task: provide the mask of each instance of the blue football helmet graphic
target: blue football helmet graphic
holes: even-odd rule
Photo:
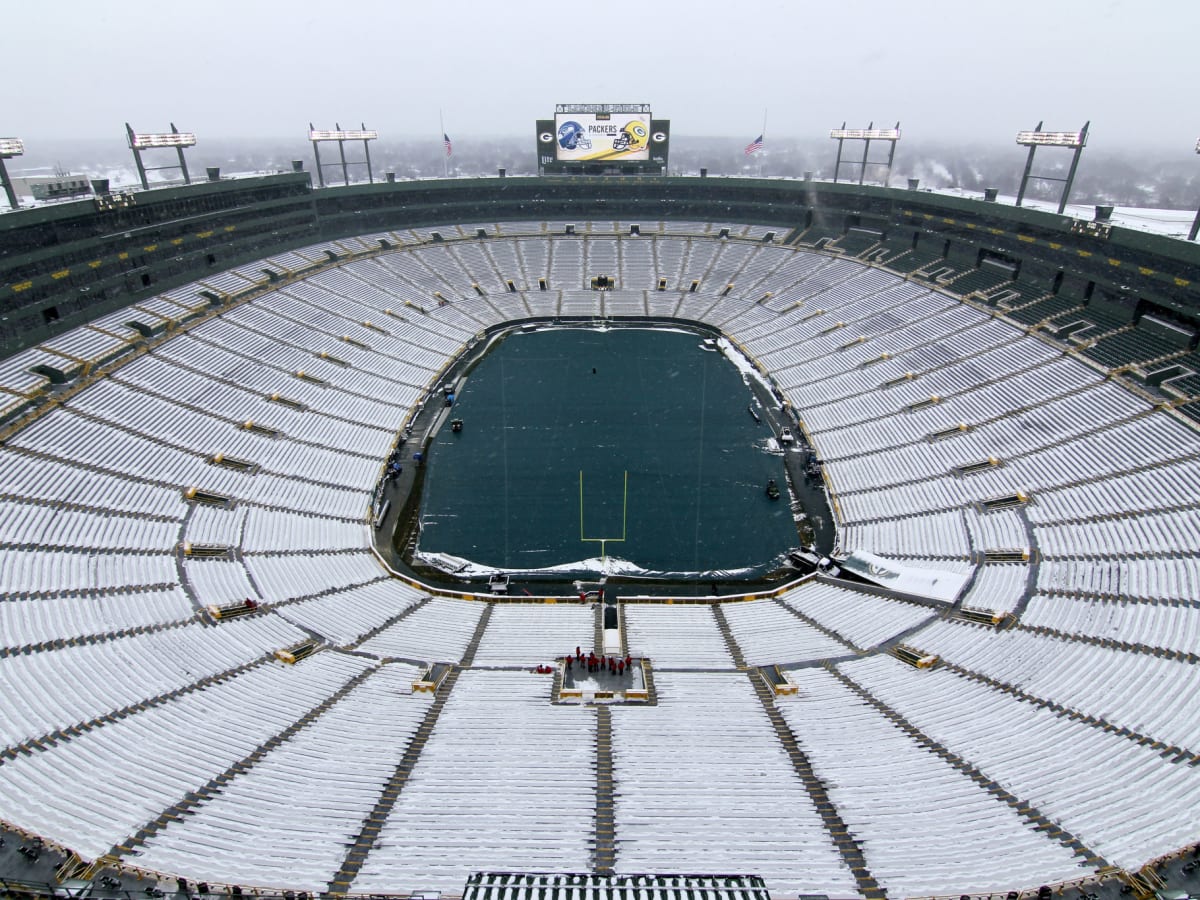
[[[558,138],[560,146],[567,150],[590,150],[592,145],[582,125],[575,121],[571,120],[563,123],[558,130]]]
[[[620,133],[613,140],[613,150],[623,151],[627,150],[634,151],[640,150],[646,145],[648,137],[648,129],[643,122],[635,120],[626,124]]]

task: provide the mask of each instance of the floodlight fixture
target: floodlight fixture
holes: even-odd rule
[[[901,137],[901,132],[899,128],[885,129],[850,129],[842,128],[831,130],[830,135],[831,139],[847,140],[879,140],[898,141]]]
[[[194,133],[185,133],[173,132],[169,133],[148,134],[134,133],[129,136],[131,149],[179,148],[195,146],[197,142]]]
[[[11,207],[15,209],[19,206],[15,192],[3,161],[13,157],[23,155],[24,151],[23,141],[17,138],[0,138],[0,184],[4,189],[6,196]]]
[[[378,131],[367,129],[363,123],[359,129],[342,129],[340,124],[335,123],[335,130],[316,129],[310,121],[308,137],[313,147],[319,186],[325,187],[323,171],[326,166],[338,165],[342,168],[344,184],[349,185],[348,166],[353,165],[367,165],[368,183],[373,183],[373,174],[370,161],[369,142],[378,139]],[[319,148],[321,142],[335,142],[338,146],[340,163],[321,163]],[[364,159],[357,161],[347,161],[345,153],[345,141],[362,141],[364,150]]]
[[[1057,182],[1064,184],[1059,198],[1058,213],[1063,215],[1072,188],[1082,150],[1086,145],[1090,122],[1086,122],[1078,132],[1049,132],[1041,130],[1043,123],[1039,122],[1036,128],[1031,131],[1022,131],[1017,134],[1016,144],[1030,148],[1015,205],[1021,207],[1029,180]],[[1067,176],[1063,178],[1046,175],[1031,175],[1036,150],[1040,147],[1062,147],[1073,151],[1073,157]]]
[[[126,123],[128,145],[133,153],[141,184],[143,189],[149,189],[147,171],[178,169],[181,173],[185,183],[190,185],[190,180],[183,149],[197,144],[195,133],[181,132],[171,123],[171,131],[162,133],[146,133],[136,132],[129,123]],[[178,162],[174,165],[167,165],[152,167],[145,167],[142,157],[142,152],[159,149],[175,149]]]
[[[651,104],[645,103],[580,103],[576,104],[556,104],[556,114],[594,114],[598,115],[611,114],[638,114],[651,115]]]
[[[310,141],[374,140],[378,139],[378,132],[374,130],[315,130],[310,128],[309,137]]]
[[[888,187],[897,142],[901,139],[900,122],[893,128],[875,128],[873,121],[864,129],[847,129],[844,121],[842,127],[830,130],[830,138],[839,141],[833,179],[836,184],[839,180],[842,166],[859,167],[859,175],[858,184],[863,185],[868,166],[884,169],[883,186]],[[843,147],[846,140],[863,141],[863,152],[861,161],[843,160]],[[875,161],[868,159],[871,141],[886,142],[889,146],[887,159]]]
[[[1073,132],[1044,132],[1039,130],[1018,132],[1016,139],[1018,145],[1033,147],[1040,146],[1059,146],[1073,148],[1081,148],[1086,145],[1087,132],[1086,127],[1083,131]]]

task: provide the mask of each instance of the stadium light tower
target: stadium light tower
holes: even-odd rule
[[[833,182],[838,183],[841,166],[859,166],[858,184],[863,185],[867,166],[883,167],[884,171],[883,186],[888,187],[896,146],[901,136],[900,123],[889,129],[875,129],[872,122],[864,129],[847,129],[844,121],[841,128],[831,130],[830,138],[838,141],[838,147]],[[861,162],[847,160],[843,162],[843,147],[846,140],[858,140],[863,142],[863,152]],[[889,143],[889,151],[886,161],[869,161],[869,149],[872,141],[883,141]]]
[[[1189,231],[1188,240],[1194,241],[1200,231],[1200,210],[1198,210],[1197,214]],[[1200,140],[1197,140],[1195,150],[1197,154],[1200,154]]]
[[[1060,182],[1064,184],[1057,211],[1060,215],[1064,212],[1073,184],[1082,150],[1086,144],[1090,122],[1086,122],[1079,132],[1043,132],[1041,123],[1032,131],[1022,131],[1017,134],[1016,141],[1018,145],[1030,147],[1015,206],[1021,207],[1029,180]],[[1039,147],[1062,147],[1074,150],[1073,158],[1066,178],[1031,174],[1035,153]]]
[[[319,154],[319,143],[324,142],[337,142],[344,182],[349,185],[348,166],[353,165],[367,165],[368,183],[374,183],[369,152],[369,141],[378,139],[378,132],[374,130],[367,130],[363,123],[358,130],[342,130],[339,124],[335,123],[335,130],[316,130],[310,121],[309,139],[313,146],[316,168],[320,187],[324,188],[323,167],[337,163],[322,163]],[[346,141],[359,141],[363,142],[365,160],[347,162],[344,146]]]
[[[180,133],[173,122],[169,133],[139,133],[134,131],[130,124],[126,123],[128,143],[133,154],[143,190],[149,188],[146,171],[178,169],[182,174],[185,183],[190,185],[190,178],[184,155],[184,148],[194,146],[196,142],[195,133]],[[178,160],[178,164],[153,167],[143,166],[142,153],[147,149],[176,149]]]
[[[7,159],[23,155],[24,151],[23,141],[16,138],[0,138],[0,183],[3,187],[9,203],[12,208],[16,209],[18,204],[13,186],[7,172],[4,162]]]

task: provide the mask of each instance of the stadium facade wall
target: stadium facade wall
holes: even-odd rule
[[[1200,246],[1179,239],[1090,223],[1067,216],[921,191],[807,181],[682,177],[567,177],[458,179],[352,185],[313,190],[309,174],[300,172],[163,188],[126,195],[131,203],[100,204],[94,198],[0,215],[0,355],[8,355],[115,309],[246,262],[326,240],[383,231],[464,222],[616,220],[633,223],[677,219],[778,225],[788,241],[819,233],[839,235],[855,229],[878,237],[888,248],[942,258],[959,272],[999,259],[1011,268],[1013,280],[1032,293],[1053,293],[1128,310],[1130,316],[1148,310],[1195,325],[1200,316]]]

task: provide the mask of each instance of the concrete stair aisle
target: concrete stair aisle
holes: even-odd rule
[[[460,661],[460,667],[465,668],[472,666],[477,651],[486,630],[495,607],[494,603],[488,602],[483,613],[476,624],[475,629]]]
[[[602,602],[597,602],[594,606],[594,623],[593,646],[594,651],[599,655],[603,654],[604,646],[604,612],[605,604]]]
[[[618,237],[615,242],[616,248],[616,269],[615,276],[618,289],[628,289],[632,287],[626,269],[626,260],[627,252],[625,248],[625,238],[621,237],[618,230]],[[602,293],[602,309],[604,309],[603,315],[607,315],[607,310],[604,305],[604,296]],[[615,229],[618,223],[614,223]]]
[[[658,704],[658,698],[654,676],[652,662],[649,658],[641,658],[640,663],[648,696],[647,704],[652,706]]]
[[[739,290],[740,295],[750,300],[756,301],[766,293],[764,283],[770,283],[770,279],[777,276],[778,271],[791,262],[791,254],[783,253],[777,253],[776,262],[757,274],[753,281],[749,281],[742,284]],[[763,244],[767,247],[776,246],[773,244]]]
[[[747,663],[740,647],[730,627],[720,604],[713,604],[711,608],[719,630],[725,642],[726,646],[738,669],[747,669]]]
[[[592,249],[590,237],[585,235],[582,240],[582,268],[581,270],[585,277],[581,281],[585,281],[588,275],[602,274],[597,272],[593,272],[590,258]],[[586,286],[582,283],[571,287],[581,289]],[[591,225],[590,221],[585,227],[590,232]],[[555,285],[561,289],[565,285]],[[551,240],[551,244],[555,243]]]
[[[1045,626],[1018,624],[1014,628],[1025,631],[1061,640],[1066,640],[1134,653],[1144,654],[1188,663],[1194,665],[1200,662],[1200,655],[1195,653],[1172,650],[1136,642],[1121,641],[1089,635],[1065,632]]]
[[[312,593],[271,601],[269,605],[269,611],[274,611],[335,594],[377,583],[389,581],[391,576],[379,576],[367,580],[335,585]],[[328,557],[353,555],[359,551],[333,550],[335,551],[312,551],[307,555]],[[273,556],[286,556],[290,554],[272,552],[254,554],[259,558]],[[257,615],[267,610],[267,604],[261,603]],[[411,609],[394,617],[397,621],[412,610]],[[364,637],[350,646],[355,647],[368,638]],[[415,606],[423,605],[430,598],[425,598]],[[250,578],[252,586],[258,587],[253,578]],[[314,635],[324,639],[324,635],[317,635],[314,631]],[[298,627],[305,627],[293,622]],[[247,572],[248,579],[251,573]]]
[[[220,792],[226,784],[239,775],[244,774],[278,747],[315,721],[374,673],[377,667],[372,665],[346,681],[338,690],[310,709],[284,729],[261,744],[247,755],[216,775],[196,791],[191,791],[129,837],[115,845],[104,858],[118,862],[122,857],[132,854],[172,821],[178,819]]]
[[[615,866],[616,850],[612,744],[611,709],[606,705],[601,704],[596,707],[597,724],[596,735],[596,806],[594,820],[594,870],[600,874],[612,874]]]
[[[524,284],[524,288],[520,290],[519,294],[521,301],[529,315],[533,316],[533,312],[525,295],[526,291],[537,289],[537,278],[544,276],[543,272],[534,273],[530,272],[528,264],[522,251],[522,241],[513,241],[513,249],[518,261],[520,271],[519,275]],[[550,256],[552,252],[552,242],[550,242],[550,250],[548,250],[546,265],[548,269]],[[514,275],[514,280],[518,277]]]
[[[809,226],[799,225],[792,228],[786,235],[783,240],[783,245],[795,247],[808,229]]]
[[[828,628],[818,621],[795,609],[778,597],[773,599],[773,602],[809,626],[835,641],[847,647],[847,651],[863,655],[866,651],[852,644],[838,633]],[[916,628],[925,627],[923,623]]]
[[[140,475],[131,475],[127,472],[108,466],[76,460],[72,460],[72,468],[85,472],[92,472],[128,481],[134,481],[154,487],[164,488],[174,491],[180,489],[178,484]],[[17,445],[6,445],[7,450],[20,455],[53,463],[62,463],[62,458],[54,453],[39,449]],[[60,592],[43,592],[47,594]]]
[[[504,313],[500,312],[487,297],[486,289],[484,293],[472,292],[472,296],[468,296],[467,300],[479,302],[493,312],[493,318],[503,322],[504,318]],[[469,272],[473,275],[468,265],[464,264],[461,255],[455,246],[453,245],[445,248],[461,267],[464,272]],[[492,263],[492,269],[497,268],[491,257],[487,257]],[[504,278],[499,278],[498,271],[497,273],[500,283],[504,284]],[[473,319],[478,319],[478,316],[472,316]]]
[[[399,613],[390,617],[379,625],[362,635],[349,648],[356,649],[366,642],[375,637],[411,614],[428,604],[432,598],[430,596],[426,596]],[[340,590],[339,587],[332,590]]]
[[[328,885],[328,895],[340,896],[346,894],[379,836],[382,829],[410,777],[448,699],[458,679],[461,668],[451,667],[438,686],[434,702],[430,705],[395,769],[383,788],[374,806],[365,818],[361,830],[351,844],[341,866]],[[467,652],[473,656],[478,639]],[[482,631],[478,631],[476,638],[481,637]]]
[[[229,681],[256,667],[273,661],[273,656],[268,654],[259,658],[216,674],[206,676],[192,683],[137,702],[82,722],[63,727],[36,738],[0,750],[0,767],[6,759],[14,759],[20,754],[30,755],[35,752],[48,749],[61,742],[144,710],[169,703],[180,697],[209,686]]]
[[[746,253],[737,267],[728,278],[727,284],[735,285],[733,296],[746,296],[746,292],[751,286],[750,278],[745,270],[755,261],[756,252]],[[725,284],[719,287],[720,292],[725,291]]]
[[[1051,597],[1078,600],[1098,600],[1108,602],[1135,605],[1160,606],[1176,608],[1200,608],[1200,599],[1181,597],[1152,597],[1081,588],[1056,586],[1053,590],[1045,592]]]
[[[660,257],[659,247],[660,235],[656,234],[651,237],[651,257],[652,273],[656,286],[659,278],[667,278],[668,276],[664,272]]]
[[[874,258],[882,252],[886,253],[886,246],[881,241],[877,241],[854,255],[858,259],[869,262],[874,260]]]
[[[869,900],[881,900],[888,895],[871,874],[858,842],[849,830],[828,793],[826,785],[815,773],[807,756],[800,747],[792,730],[775,705],[772,691],[756,670],[748,673],[756,694],[792,764],[796,773],[810,797],[831,839],[854,877],[861,895]]]
[[[190,412],[196,413],[225,423],[235,428],[241,428],[246,418],[241,419],[228,415],[222,415],[211,409],[175,396],[164,390],[154,390],[137,381],[121,377],[119,373],[110,377],[111,381],[134,392],[161,400],[179,407]],[[294,435],[288,435],[288,440],[294,443],[319,449],[328,449],[326,445]]]
[[[552,677],[552,684],[550,698],[559,698],[564,685],[565,666],[561,665],[555,665]],[[557,700],[554,702],[562,702]]]
[[[1020,617],[1025,613],[1033,596],[1037,593],[1043,557],[1039,544],[1037,530],[1033,522],[1030,518],[1026,507],[1019,507],[1016,511],[1016,515],[1022,526],[1030,552],[1026,575],[1026,583],[1024,592],[1013,610],[1014,617],[1019,621]],[[972,582],[979,572],[978,567],[972,578]],[[962,596],[967,596],[965,591]]]
[[[123,629],[82,635],[73,635],[68,637],[11,647],[0,647],[0,658],[41,652],[70,647],[94,644],[148,633],[159,632],[182,627],[192,623],[198,617],[194,614],[189,617],[171,622],[162,622],[128,627]],[[140,590],[148,590],[144,587]]]
[[[131,435],[137,439],[171,451],[207,461],[209,457],[209,453],[183,443],[178,438],[171,440],[145,432],[134,426],[105,418],[97,413],[75,407],[62,407],[67,412],[83,420],[112,429],[116,432]],[[339,487],[298,475],[273,470],[264,467],[259,469],[259,473],[290,479],[323,487]],[[268,506],[267,508],[288,510],[304,513],[305,509],[294,509],[287,507]]]
[[[190,364],[185,360],[171,356],[155,353],[154,358],[179,370],[200,376],[214,384],[221,384],[238,391],[245,391],[245,387],[236,380],[226,377],[221,374],[208,371],[199,365]],[[320,415],[338,422],[356,425],[367,425],[373,428],[383,428],[377,423],[365,423],[327,409],[320,409]],[[242,356],[236,351],[213,340],[189,333],[189,339],[216,348]],[[263,368],[284,375],[289,380],[294,378],[294,374],[286,368],[256,360]]]
[[[516,287],[516,280],[519,276],[520,272],[505,273],[498,263],[495,256],[492,251],[488,240],[480,241],[481,250],[489,265],[491,272],[497,279],[500,284],[506,285],[511,279]],[[516,250],[514,246],[513,251],[515,256]]]
[[[363,284],[368,288],[381,291],[395,298],[402,303],[407,302],[406,298],[399,293],[372,281],[350,267],[342,266],[341,273]],[[420,254],[414,254],[410,257],[418,267],[423,267],[429,271],[437,285],[436,289],[445,294],[458,295],[457,289],[438,273],[429,268]],[[381,259],[376,262],[389,272],[391,276],[415,289],[419,296],[423,295],[428,296],[423,288],[413,283],[411,278],[388,265]],[[306,303],[312,303],[302,297],[296,297]],[[412,343],[412,341],[401,338],[406,343]]]
[[[1083,843],[1070,832],[1051,821],[1037,808],[1016,796],[986,775],[975,766],[917,728],[903,716],[881,701],[859,684],[829,663],[824,666],[857,696],[902,730],[921,747],[935,754],[971,779],[990,794],[1015,809],[1021,817],[1035,829],[1044,832],[1085,860],[1090,865],[1096,868],[1109,867],[1110,863]]]
[[[1161,414],[1154,410],[1147,410],[1131,416],[1107,421],[1092,431],[1058,437],[1036,447],[1023,450],[1008,457],[1006,463],[1025,463],[1028,457],[1036,457],[1050,450],[1075,445],[1083,447],[1082,453],[1089,452],[1086,442],[1103,440],[1109,432],[1138,421]],[[1100,478],[1110,478],[1114,474],[1135,474],[1146,470],[1175,464],[1188,458],[1184,456],[1173,456],[1147,464],[1130,467],[1118,473],[1106,473],[1099,476],[1089,473],[1048,485],[1043,489],[1056,490],[1092,484]],[[920,515],[954,511],[961,509],[961,505],[931,505],[921,508]],[[882,489],[877,487],[844,491],[837,496],[858,496]],[[908,513],[886,516],[874,516],[853,521],[871,522],[906,517]],[[1034,486],[1031,491],[1043,490],[1042,486]],[[1160,556],[1167,557],[1168,553],[1161,553]],[[886,490],[896,485],[881,488]]]
[[[1020,405],[1015,402],[996,408],[995,414],[986,416],[971,416],[970,421],[972,429],[979,429],[1021,416],[1055,401],[1067,399],[1078,393],[1078,387],[1068,386],[1037,400]],[[964,387],[939,393],[941,402],[956,401],[973,396],[1018,377],[1030,375],[1047,366],[1048,360],[1037,360],[994,377],[983,377]],[[907,440],[881,446],[872,445],[870,449],[840,454],[835,459],[842,460],[854,459],[879,453],[885,450],[910,447],[914,442]],[[987,354],[995,353],[997,347],[989,346],[955,360],[955,364],[964,363]],[[1026,455],[1045,447],[1054,446],[1075,439],[1080,435],[1068,435],[1053,442],[1020,451],[1017,455]],[[862,421],[839,425],[816,434],[816,439],[831,431],[853,430],[861,425]],[[911,414],[907,406],[902,407],[879,418],[888,419],[901,419]],[[923,376],[935,375],[944,365],[921,372]]]
[[[1156,749],[1161,757],[1177,762],[1186,762],[1192,765],[1200,765],[1200,754],[1185,748],[1163,742],[1124,726],[1119,727],[1101,717],[1083,713],[1057,702],[1034,695],[1012,685],[953,663],[942,660],[938,666],[962,677],[988,686],[1020,700],[1048,710],[1063,718],[1083,723],[1107,732],[1117,734],[1140,745]]]
[[[897,252],[893,247],[884,244],[871,251],[871,255],[864,258],[868,261],[885,268],[891,269],[893,263],[898,262],[913,251],[908,249]],[[892,269],[903,277],[903,269]]]

